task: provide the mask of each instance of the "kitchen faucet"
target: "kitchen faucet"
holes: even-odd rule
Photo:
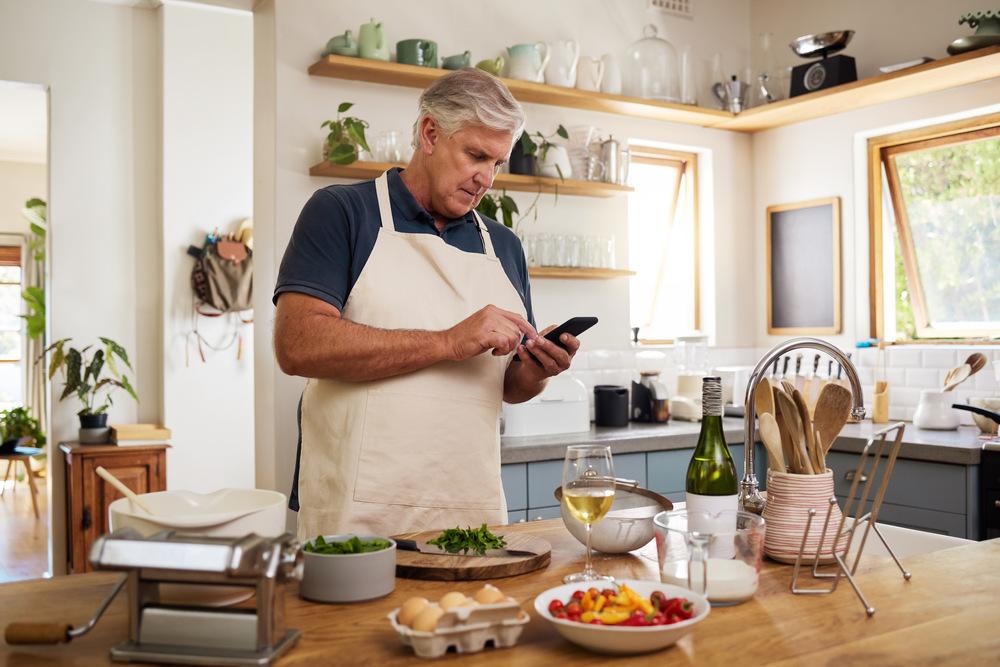
[[[745,399],[744,465],[744,475],[740,483],[739,502],[740,509],[757,514],[762,514],[766,500],[759,493],[758,482],[754,469],[754,428],[755,406],[754,396],[757,386],[764,376],[767,367],[783,355],[798,349],[811,349],[824,352],[836,359],[846,371],[851,387],[854,403],[851,413],[852,419],[863,420],[866,414],[864,406],[861,385],[856,369],[848,357],[838,348],[822,340],[809,337],[798,337],[786,341],[772,348],[757,364],[748,382]]]

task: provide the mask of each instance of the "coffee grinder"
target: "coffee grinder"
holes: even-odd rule
[[[845,30],[802,36],[792,41],[789,45],[793,52],[804,58],[822,57],[817,61],[797,66],[792,69],[790,96],[794,97],[858,80],[854,58],[846,55],[838,55],[830,57],[830,54],[843,50],[851,40],[855,31]]]

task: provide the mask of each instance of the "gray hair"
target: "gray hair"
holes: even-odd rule
[[[511,132],[515,141],[519,137],[525,127],[525,118],[523,109],[503,82],[486,72],[473,68],[465,68],[441,77],[433,82],[420,96],[418,104],[418,117],[413,127],[412,145],[415,149],[420,147],[419,128],[424,117],[430,116],[440,125],[445,135],[450,135],[469,124],[477,123],[494,130]]]

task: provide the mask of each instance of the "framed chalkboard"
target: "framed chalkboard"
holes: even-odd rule
[[[833,334],[841,332],[841,240],[840,199],[836,197],[767,207],[767,301],[769,334]]]

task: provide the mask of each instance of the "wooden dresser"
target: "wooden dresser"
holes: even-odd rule
[[[102,466],[136,493],[163,491],[166,487],[166,451],[169,447],[167,443],[141,446],[82,445],[77,442],[60,443],[60,449],[65,455],[67,550],[67,573],[84,573],[92,570],[87,558],[91,546],[96,538],[109,531],[108,505],[122,495],[96,474],[95,469]]]

